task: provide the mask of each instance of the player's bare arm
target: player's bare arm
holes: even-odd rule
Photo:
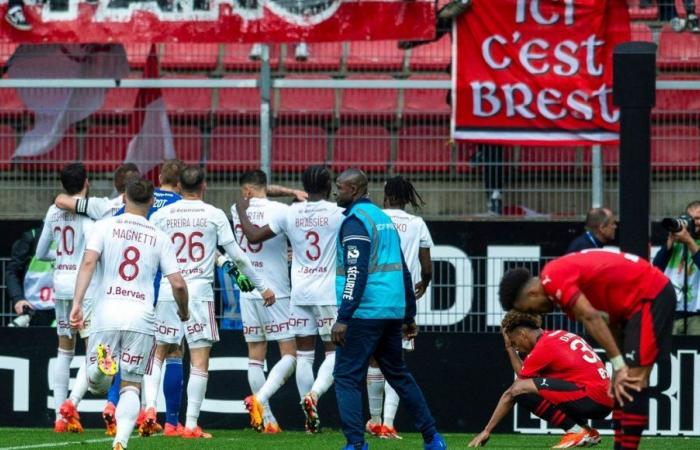
[[[417,300],[421,298],[425,293],[432,279],[432,263],[430,251],[430,248],[422,248],[419,249],[418,256],[421,268],[421,280],[415,286],[415,295]]]
[[[63,210],[66,210],[75,213],[77,204],[77,199],[72,196],[65,194],[59,194],[54,201],[55,206]]]
[[[70,316],[71,327],[80,329],[83,325],[83,317],[82,306],[84,298],[100,257],[99,253],[93,250],[86,249],[76,279],[76,284]]]
[[[267,195],[271,197],[293,197],[297,201],[305,201],[308,199],[308,195],[305,191],[297,189],[288,188],[283,186],[277,185],[267,185]]]
[[[188,301],[189,301],[187,285],[184,279],[180,273],[178,272],[166,276],[172,288],[173,295],[178,307],[178,315],[183,322],[189,319]]]
[[[521,372],[523,363],[518,354],[516,350],[513,346],[506,332],[502,328],[501,332],[504,342],[505,347],[509,360],[514,371],[517,375]]]
[[[262,242],[275,236],[275,234],[268,225],[259,228],[250,221],[246,213],[250,203],[249,198],[241,198],[236,204],[236,209],[242,230],[246,238],[250,243],[255,244]]]
[[[583,294],[582,293],[574,304],[571,310],[577,320],[583,324],[589,334],[602,346],[613,365],[612,389],[612,393],[616,399],[620,404],[624,404],[625,400],[632,401],[631,395],[627,392],[627,388],[632,388],[640,390],[641,377],[633,377],[629,375],[628,368],[623,359],[621,353],[613,335],[600,312],[593,307]]]

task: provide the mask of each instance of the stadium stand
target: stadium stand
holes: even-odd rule
[[[219,52],[219,44],[192,44],[185,46],[178,44],[163,44],[162,53],[160,60],[161,68],[165,70],[212,70],[216,68],[218,64]]]
[[[386,171],[391,155],[391,135],[384,127],[374,126],[345,126],[339,128],[333,137],[334,146],[332,168],[336,171],[342,171],[350,167],[357,167],[364,171],[374,173],[378,172],[382,173]]]
[[[449,130],[442,127],[416,126],[407,126],[400,129],[397,141],[397,150],[394,171],[401,173],[418,173],[422,172],[445,173],[449,171],[449,167],[452,157],[452,149],[449,140],[444,137],[449,136]]]
[[[131,137],[127,126],[107,125],[97,125],[89,128],[84,141],[84,151],[81,158],[89,172],[112,172],[124,161],[128,144]]]
[[[349,48],[346,65],[348,70],[353,71],[386,71],[397,72],[403,70],[405,55],[405,51],[398,49],[396,41],[361,41],[348,43]]]
[[[341,95],[340,113],[341,119],[355,117],[371,117],[377,119],[389,119],[397,115],[398,103],[398,91],[394,89],[373,89],[351,88],[342,90]],[[353,80],[391,80],[389,75],[356,75],[350,76],[346,79]]]
[[[340,70],[343,56],[343,44],[336,42],[331,43],[324,43],[308,44],[309,52],[309,57],[304,61],[300,61],[295,58],[293,45],[287,45],[285,57],[283,61],[284,69],[290,71],[322,71],[337,72]]]
[[[413,48],[410,53],[410,58],[409,67],[411,71],[436,71],[447,70],[450,64],[451,54],[451,39],[448,33],[440,39],[433,43]]]
[[[662,27],[659,38],[659,46],[657,60],[658,67],[664,70],[687,70],[691,69],[696,70],[700,68],[700,35],[687,32],[680,33],[673,30],[668,24]]]
[[[303,122],[331,120],[336,114],[336,92],[332,89],[285,88],[277,90],[278,100],[274,109],[275,116],[281,119],[286,120],[296,119]],[[319,74],[291,74],[284,79],[327,80],[332,79],[328,76]]]
[[[18,161],[21,169],[27,171],[32,171],[41,173],[52,172],[60,172],[66,164],[77,160],[77,151],[79,138],[76,134],[75,129],[70,129],[65,135],[48,153],[37,157],[22,158]],[[4,130],[0,130],[0,133],[4,133]],[[4,145],[3,141],[0,145]]]
[[[206,166],[207,170],[215,174],[224,173],[230,174],[258,168],[260,164],[259,141],[259,128],[252,126],[218,126],[212,131],[208,156]]]
[[[242,88],[238,89],[218,89],[218,104],[212,109],[219,120],[230,121],[236,118],[254,118],[260,115],[260,92],[259,88]],[[249,79],[251,78],[239,75],[231,75],[226,77],[229,79],[240,79],[244,78]]]
[[[252,48],[252,44],[224,44],[222,58],[223,69],[227,71],[251,71],[260,69],[260,61],[250,60],[250,53]],[[270,46],[270,64],[271,70],[277,70],[279,67],[279,46]]]
[[[655,0],[652,0],[649,2],[650,6],[640,7],[640,0],[627,0],[630,17],[634,20],[655,20],[658,16],[658,7]]]
[[[11,170],[11,159],[17,144],[17,142],[14,129],[7,125],[0,125],[0,170],[5,171]]]
[[[200,163],[202,157],[203,141],[202,135],[198,127],[194,126],[172,126],[173,141],[176,157],[189,164],[196,164]]]
[[[325,130],[317,126],[281,126],[273,129],[272,140],[272,170],[276,172],[291,173],[301,172],[311,165],[325,164],[327,153],[326,134]]]

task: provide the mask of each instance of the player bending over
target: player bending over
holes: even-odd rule
[[[561,330],[551,331],[541,330],[541,316],[509,311],[501,323],[501,331],[510,362],[518,378],[502,396],[485,428],[469,444],[469,448],[486,445],[493,430],[511,410],[515,403],[555,426],[564,429],[566,433],[554,448],[568,448],[589,446],[600,443],[599,433],[587,425],[587,419],[604,419],[611,412],[613,403],[608,394],[610,383],[608,374],[602,361],[586,342],[576,334]],[[519,353],[527,355],[524,360],[520,360]]]
[[[89,353],[90,365],[87,370],[89,390],[94,393],[106,393],[120,364],[121,368],[121,386],[119,402],[116,411],[116,433],[112,449],[121,450],[126,449],[141,406],[139,389],[144,374],[150,373],[155,347],[154,331],[155,325],[153,280],[159,268],[171,286],[174,299],[178,307],[177,313],[181,321],[188,320],[188,291],[175,256],[175,251],[169,237],[145,219],[153,202],[153,187],[150,181],[138,180],[127,183],[125,214],[105,219],[97,223],[89,239],[77,279],[70,318],[72,326],[79,327],[83,325],[82,304],[88,284],[92,278],[99,260],[101,264],[102,280],[101,294],[95,306]]]
[[[669,357],[672,325],[676,299],[673,286],[663,273],[646,261],[635,255],[600,249],[591,249],[563,256],[547,263],[536,278],[526,269],[518,268],[507,272],[501,281],[499,296],[504,310],[514,309],[518,311],[541,314],[551,312],[556,305],[573,318],[583,323],[587,331],[605,350],[613,366],[612,389],[616,402],[613,412],[613,425],[615,432],[615,449],[636,449],[648,421],[649,407],[649,376],[655,361]]]

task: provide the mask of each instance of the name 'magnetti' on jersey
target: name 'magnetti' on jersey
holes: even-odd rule
[[[102,264],[102,286],[99,302],[94,313],[92,325],[94,331],[117,330],[127,330],[153,335],[155,321],[153,303],[154,290],[153,279],[159,267],[165,277],[180,271],[173,247],[168,236],[142,216],[127,213],[97,222],[85,248],[100,253],[100,260]]]
[[[262,243],[254,244],[249,243],[243,233],[234,204],[231,208],[231,212],[233,220],[235,238],[241,249],[245,252],[256,272],[268,282],[267,287],[273,291],[277,298],[286,298],[290,296],[290,284],[288,266],[287,243],[287,237],[280,234]],[[259,227],[283,220],[286,216],[289,207],[282,203],[263,198],[251,198],[247,214],[251,223]],[[262,298],[258,292],[241,293],[242,298]]]
[[[182,274],[187,283],[190,299],[197,301],[214,301],[213,289],[215,258],[217,243],[222,246],[234,242],[234,236],[225,213],[221,210],[200,200],[188,200],[184,199],[161,208],[152,215],[150,221],[169,236],[175,248],[176,256]],[[158,301],[174,301],[168,279],[162,278]]]
[[[269,223],[270,229],[277,235],[286,234],[294,249],[292,264],[292,290],[291,301],[293,305],[336,305],[335,292],[335,264],[337,235],[344,218],[343,209],[328,201],[323,200],[311,202],[309,201],[293,204],[289,207],[285,216],[274,216]]]
[[[400,238],[400,245],[414,285],[421,280],[421,269],[419,259],[419,248],[431,248],[434,246],[432,238],[425,222],[421,217],[410,214],[403,210],[399,209],[384,209],[384,211],[391,219],[395,226]]]
[[[37,247],[37,255],[43,259],[48,255],[51,243],[55,241],[54,286],[56,299],[73,299],[77,275],[83,256],[88,236],[92,234],[95,223],[89,218],[60,209],[52,205],[47,211],[42,232]],[[99,276],[93,276],[85,297],[89,299],[94,298],[99,281]]]

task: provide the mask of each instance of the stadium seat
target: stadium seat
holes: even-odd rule
[[[441,38],[434,42],[416,47],[411,50],[409,66],[411,71],[447,71],[451,61],[451,41],[450,34],[448,33]]]
[[[684,5],[683,0],[674,0],[675,8],[676,12],[679,17],[685,18],[687,17],[687,13]],[[697,15],[700,11],[700,8],[697,1],[696,3],[695,1],[695,11]]]
[[[342,89],[341,94],[341,98],[340,113],[341,117],[348,116],[387,117],[395,116],[397,114],[398,100],[398,91],[393,89],[368,89],[353,88],[349,89]],[[354,76],[348,77],[348,80],[390,80],[394,79],[386,75],[364,75],[362,76]]]
[[[658,15],[658,7],[655,0],[651,0],[651,5],[648,7],[640,8],[640,0],[627,0],[629,13],[632,20],[653,20],[657,19]]]
[[[176,43],[163,44],[162,55],[160,61],[161,68],[165,70],[212,70],[216,68],[218,63],[219,49],[219,44],[196,44],[188,43],[186,44]]]
[[[128,145],[132,137],[127,126],[101,126],[97,125],[88,129],[84,144],[84,148],[82,160],[89,172],[110,172],[114,170],[124,161]]]
[[[200,118],[210,114],[212,110],[212,89],[208,88],[162,88],[163,96],[168,116],[182,118],[186,119],[191,118]],[[198,79],[202,77],[198,76],[182,76],[176,78],[191,79]]]
[[[14,53],[19,44],[11,43],[2,43],[0,46],[0,65],[4,66],[10,58]]]
[[[567,172],[575,169],[577,161],[577,147],[566,147],[562,146],[556,147],[526,146],[520,146],[518,165],[522,171],[529,172]]]
[[[278,172],[301,172],[311,165],[326,164],[326,131],[320,127],[282,126],[273,130],[272,137],[272,170]]]
[[[199,164],[201,159],[202,151],[202,135],[198,127],[192,126],[175,126],[171,128],[173,137],[173,141],[176,157],[188,164]]]
[[[129,66],[132,69],[141,69],[145,67],[146,60],[150,50],[151,44],[149,43],[125,43],[123,45],[125,49]]]
[[[404,173],[427,172],[448,172],[451,159],[452,149],[450,143],[450,133],[449,126],[440,127],[416,126],[414,127],[403,127],[398,134],[396,161],[394,165],[395,171]]]
[[[391,156],[391,135],[384,127],[372,126],[346,126],[338,129],[334,137],[333,161],[332,166],[335,171],[339,172],[351,167],[359,168],[367,172],[386,172],[388,162]]]
[[[362,71],[366,70],[375,71],[402,71],[405,53],[405,51],[398,48],[396,41],[359,41],[347,43],[349,47],[346,64],[348,70],[353,71]]]
[[[274,111],[276,117],[285,118],[303,118],[305,122],[321,119],[326,121],[335,115],[336,105],[336,100],[335,89],[284,88],[278,90],[279,97],[279,101]],[[328,76],[312,74],[300,75],[302,74],[288,75],[285,79],[326,80],[331,80]]]
[[[259,135],[260,131],[258,127],[250,126],[219,126],[212,131],[209,152],[206,165],[208,171],[212,173],[220,172],[235,173],[260,168],[260,144]]]
[[[680,117],[695,117],[700,111],[700,90],[687,89],[679,90],[658,89],[656,92],[656,101],[655,106],[652,112],[652,116],[657,120],[665,119],[676,120]],[[658,81],[680,80],[700,81],[700,76],[688,75],[673,75],[663,74],[657,77]]]
[[[251,60],[249,56],[253,44],[233,44],[225,44],[222,59],[223,67],[225,70],[242,71],[251,71],[260,69],[260,61]],[[279,66],[279,46],[275,45],[270,45],[270,66],[272,70],[277,70]]]
[[[68,129],[63,137],[49,152],[35,157],[27,158],[21,158],[18,162],[22,170],[36,172],[60,172],[66,164],[77,160],[77,151],[79,138],[76,133],[76,129]],[[18,139],[17,146],[21,142]]]
[[[216,116],[222,119],[228,119],[238,117],[260,116],[260,92],[259,88],[232,88],[230,89],[218,89],[218,104],[214,109]],[[227,76],[226,79],[252,79],[257,77],[252,74],[248,76]]]
[[[286,55],[284,61],[284,66],[286,70],[293,71],[336,71],[340,70],[343,50],[342,44],[338,42],[330,42],[326,43],[315,43],[307,44],[309,51],[309,58],[305,61],[298,61],[295,57],[295,46],[292,44],[287,44],[286,49]]]
[[[659,46],[657,55],[657,66],[663,69],[685,69],[687,70],[700,68],[700,35],[688,32],[676,32],[672,30],[670,26],[667,25],[662,28],[659,39]]]
[[[102,107],[95,114],[101,118],[124,118],[132,114],[135,106],[135,102],[138,89],[128,89],[112,88],[107,91]]]
[[[631,24],[631,40],[635,41],[654,42],[653,35],[651,30],[647,24],[643,23],[636,22]]]
[[[697,171],[700,167],[700,130],[695,126],[657,126],[652,128],[651,158],[652,164],[652,170],[656,172],[679,171]]]
[[[25,106],[15,88],[4,88],[0,90],[0,116],[5,117],[11,117],[16,118],[28,113]]]
[[[16,147],[17,143],[15,132],[13,128],[8,125],[0,125],[0,171],[7,171],[11,170],[12,157]]]
[[[402,115],[402,117],[424,120],[434,117],[440,119],[449,119],[451,108],[447,101],[448,89],[406,89],[403,93],[404,97]],[[449,75],[446,74],[442,75],[415,75],[410,77],[409,80],[450,80]]]

